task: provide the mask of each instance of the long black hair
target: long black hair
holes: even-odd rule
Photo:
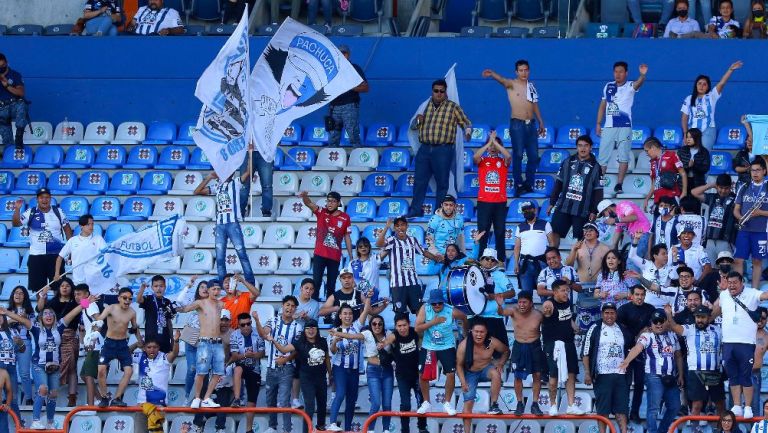
[[[449,268],[453,262],[463,259],[468,256],[462,252],[458,244],[453,243],[446,246],[446,254],[449,247],[454,247],[457,252],[457,256],[453,259],[449,259],[447,254],[444,255],[443,263],[441,268],[441,272]]]
[[[699,80],[704,79],[706,82],[708,87],[707,92],[711,92],[712,88],[711,80],[709,76],[701,74],[702,75],[698,75],[693,84],[693,88],[691,93],[689,107],[689,116],[692,115],[698,96],[697,84]]]
[[[619,263],[617,267],[618,274],[622,279],[626,269],[626,265],[622,255],[617,249],[612,249],[606,253],[603,257],[601,261],[601,272],[603,279],[607,279],[610,273],[610,270],[607,264],[607,258],[609,254],[613,254],[617,259]]]
[[[16,306],[13,299],[15,291],[19,290],[23,293],[23,298],[21,306],[25,313],[30,316],[34,313],[34,309],[31,302],[29,294],[25,286],[19,285],[12,290],[10,298],[8,302],[8,310],[15,313],[16,311]]]

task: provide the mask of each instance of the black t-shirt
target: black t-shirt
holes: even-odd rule
[[[144,333],[146,338],[151,338],[159,340],[160,350],[161,351],[169,354],[173,347],[172,340],[172,335],[170,331],[169,326],[175,314],[171,301],[164,297],[158,298],[153,294],[144,297],[144,302],[139,306],[145,310],[145,329]],[[159,326],[158,311],[162,312],[165,325],[161,327]]]
[[[325,360],[328,355],[328,348],[327,341],[318,335],[314,343],[309,342],[301,335],[295,338],[293,344],[297,353],[296,360],[301,378],[307,380],[320,380],[324,381],[327,375],[327,369]]]
[[[353,309],[353,319],[356,320],[358,319],[362,311],[363,307],[363,300],[362,295],[360,291],[356,290],[349,294],[345,293],[340,289],[334,292],[334,299],[333,306],[341,306],[342,304],[346,304],[350,305]],[[332,316],[336,319],[337,313]]]
[[[650,325],[650,319],[655,310],[655,309],[652,305],[645,303],[640,306],[638,306],[630,302],[618,308],[617,313],[617,322],[624,326],[631,334],[631,339],[635,340],[642,329]]]
[[[395,331],[394,333],[395,341],[392,345],[392,355],[396,364],[396,376],[404,378],[412,378],[418,375],[419,354],[418,335],[411,326],[406,337],[401,336]]]
[[[716,267],[715,270],[705,275],[699,285],[707,301],[713,304],[719,298],[719,294],[720,272]]]
[[[63,302],[56,296],[45,304],[45,308],[51,308],[56,314],[58,320],[62,319],[79,305],[74,299],[74,296],[69,302]],[[77,330],[81,321],[80,315],[77,315],[67,326],[68,329]]]
[[[355,91],[350,89],[333,100],[330,104],[332,106],[344,105],[354,103],[360,103],[360,98],[359,93]],[[352,65],[363,80],[366,81],[365,75],[361,67],[356,64],[352,64]]]
[[[554,310],[552,315],[543,319],[542,324],[542,333],[543,341],[548,342],[560,340],[564,342],[573,342],[575,337],[574,330],[572,324],[574,318],[572,310],[572,304],[569,300],[565,302],[556,302],[553,297],[547,300],[553,303]]]

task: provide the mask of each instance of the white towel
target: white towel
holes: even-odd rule
[[[558,384],[562,384],[566,382],[568,377],[567,364],[566,354],[565,349],[565,342],[558,340],[555,343],[553,353],[553,357],[556,363],[558,371],[558,375],[557,378]]]

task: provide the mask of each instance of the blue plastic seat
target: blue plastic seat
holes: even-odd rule
[[[96,159],[91,168],[106,169],[110,169],[121,168],[126,161],[127,154],[125,148],[120,145],[107,145],[100,148],[97,154]]]
[[[411,147],[408,138],[409,126],[408,124],[404,124],[399,127],[394,145],[396,147]]]
[[[545,18],[544,17],[543,2],[540,0],[517,0],[514,5],[515,18],[525,21],[537,21]]]
[[[30,243],[29,238],[29,231],[24,227],[20,226],[18,227],[11,227],[6,240],[4,243],[4,246],[9,247],[28,248]]]
[[[118,221],[146,221],[152,214],[153,204],[150,198],[144,197],[130,197],[123,203],[121,213],[117,218]]]
[[[558,129],[557,136],[555,139],[554,148],[576,149],[576,140],[579,136],[587,134],[587,130],[584,126],[578,125],[564,125]]]
[[[281,141],[281,145],[294,145],[298,144],[302,137],[302,127],[297,124],[292,124],[285,128]]]
[[[486,124],[476,124],[472,126],[472,131],[470,140],[467,142],[465,142],[465,146],[471,148],[475,148],[482,147],[487,141],[490,130],[490,126]]]
[[[140,145],[132,148],[128,154],[126,162],[123,166],[123,168],[132,169],[144,169],[153,168],[157,162],[158,154],[157,150],[154,146]]]
[[[564,150],[547,150],[542,153],[537,171],[541,173],[557,173],[562,162],[570,157],[569,151]]]
[[[284,163],[285,157],[283,150],[278,148],[275,153],[273,164],[275,170],[281,169]]]
[[[376,173],[372,173],[367,176],[363,184],[362,191],[358,194],[359,196],[378,197],[389,196],[393,191],[395,181],[391,174],[378,172]]]
[[[156,121],[149,124],[146,137],[142,144],[149,145],[168,144],[177,139],[177,131],[175,123],[169,122]]]
[[[195,131],[197,124],[197,120],[193,121],[189,121],[185,122],[180,125],[178,130],[178,134],[175,140],[173,140],[173,144],[178,145],[195,145],[192,135]]]
[[[189,161],[186,165],[186,169],[191,170],[211,170],[212,167],[207,157],[200,147],[195,147],[189,159]]]
[[[316,157],[316,153],[314,149],[306,147],[290,147],[287,151],[284,161],[280,168],[281,170],[298,171],[310,170],[315,165]]]
[[[0,171],[0,194],[6,194],[10,193],[13,188],[15,180],[15,177],[12,171]]]
[[[303,146],[324,146],[328,143],[329,137],[329,133],[325,129],[324,125],[313,124],[309,126],[305,129],[303,133],[303,137],[299,144]]]
[[[20,260],[20,256],[18,250],[13,248],[0,248],[0,273],[13,273],[18,271],[19,267]]]
[[[403,171],[407,169],[410,162],[410,152],[408,149],[398,148],[390,148],[385,150],[384,150],[380,157],[378,169],[380,171]]]
[[[718,150],[739,150],[743,148],[746,137],[746,131],[744,127],[740,125],[727,125],[719,129],[719,130],[714,148]]]
[[[0,197],[0,220],[6,220],[10,221],[14,212],[15,201],[21,197],[11,196]],[[20,212],[24,212],[27,208],[26,203],[22,203],[22,208],[21,206]]]
[[[397,197],[412,197],[413,193],[414,183],[415,177],[413,173],[408,173],[400,175],[396,182],[393,190],[390,196]]]
[[[355,198],[346,203],[345,211],[349,215],[352,222],[369,222],[373,220],[376,214],[377,207],[375,200],[368,198]]]
[[[649,127],[643,126],[632,126],[632,134],[631,138],[632,142],[631,147],[634,149],[642,149],[644,143],[651,135],[651,131]]]
[[[711,161],[711,165],[709,173],[710,175],[729,174],[733,171],[732,168],[732,154],[726,151],[712,151],[710,154]]]
[[[519,223],[524,221],[521,209],[521,204],[532,200],[517,198],[512,200],[511,200],[508,207],[508,211],[506,217],[506,222],[511,223]]]
[[[106,243],[109,244],[113,242],[119,238],[127,234],[130,234],[135,232],[133,225],[129,223],[110,223],[107,227],[103,237]]]
[[[4,244],[6,242],[8,233],[8,229],[4,223],[0,223],[0,245]],[[5,296],[6,299],[9,296]]]
[[[614,38],[619,37],[619,33],[620,27],[618,23],[588,23],[586,29],[585,36],[589,38],[595,38],[599,39],[608,38]]]
[[[346,129],[342,131],[340,142],[340,146],[345,147],[351,147],[350,139]],[[365,139],[366,135],[366,127],[359,123],[359,130],[361,143]],[[374,144],[374,146],[380,146],[378,147],[386,146],[386,144]]]
[[[46,184],[46,174],[42,171],[23,171],[17,176],[15,187],[12,192],[14,194],[33,194],[40,188],[44,187]]]
[[[463,192],[459,193],[459,197],[474,198],[478,197],[479,187],[479,179],[477,173],[470,173],[464,175],[464,185]]]
[[[73,145],[68,148],[64,158],[64,160],[60,167],[66,169],[80,169],[89,168],[94,163],[96,154],[92,145]]]
[[[456,206],[456,213],[463,216],[464,221],[472,221],[475,217],[475,206],[472,200],[467,198],[458,198]]]
[[[61,146],[57,145],[50,144],[42,146],[39,146],[35,153],[31,164],[29,164],[29,168],[39,169],[50,168],[56,168],[60,166],[64,159],[64,152]]]
[[[108,190],[104,193],[108,195],[132,195],[137,193],[141,179],[140,174],[136,171],[118,171],[113,174],[110,183]]]
[[[551,192],[554,187],[554,177],[546,175],[539,175],[537,174],[534,181],[532,187],[534,191],[521,195],[521,197],[542,198],[549,197]]]
[[[680,147],[682,142],[682,131],[679,126],[669,125],[664,125],[656,128],[654,132],[654,136],[661,141],[664,146],[669,149],[676,149]]]
[[[102,236],[102,238],[104,234],[104,230],[100,224],[94,224],[94,228],[93,232],[95,235]],[[79,225],[77,225],[73,230],[73,235],[79,235],[81,231],[81,229]]]
[[[474,243],[473,236],[477,231],[477,224],[465,224],[464,229],[464,239],[465,247],[466,251],[471,251],[474,247],[475,241]]]
[[[155,171],[149,171],[144,173],[143,176],[142,181],[137,193],[141,195],[159,195],[166,194],[170,190],[173,178],[169,172],[160,170]]]
[[[3,153],[3,157],[2,164],[0,164],[0,168],[26,168],[31,163],[33,155],[32,147],[26,146],[22,149],[17,149],[13,146],[5,146]]]
[[[511,198],[515,196],[515,186],[514,177],[510,174],[509,173],[506,183],[506,188],[507,198]],[[522,171],[525,172],[524,168]]]
[[[187,147],[174,145],[164,147],[159,156],[154,168],[158,169],[173,170],[180,170],[185,168],[189,160],[189,151]]]
[[[382,123],[376,123],[369,126],[365,139],[365,143],[367,146],[380,147],[384,147],[391,146],[395,138],[395,128],[394,124]]]
[[[86,214],[89,210],[89,204],[87,199],[83,197],[71,196],[64,198],[61,202],[60,208],[63,213],[67,215],[69,219],[74,219]]]
[[[553,127],[545,126],[545,129],[543,133],[538,135],[538,140],[539,148],[547,147],[551,147],[554,145],[555,137],[555,130]]]
[[[73,192],[77,195],[100,195],[105,193],[109,181],[109,177],[106,171],[86,171],[81,174],[78,184],[78,188]]]
[[[405,215],[408,213],[409,206],[407,200],[400,198],[387,198],[381,202],[378,208],[377,215],[373,220],[377,222],[385,222],[390,218],[394,218]]]
[[[120,200],[116,197],[98,197],[91,202],[90,214],[93,216],[94,220],[100,221],[109,220],[115,220],[120,214]]]
[[[463,155],[463,167],[465,172],[474,172],[478,170],[475,164],[473,159],[474,153],[472,150],[464,150]]]
[[[385,224],[372,224],[367,226],[363,231],[362,236],[370,240],[372,244],[374,243],[377,238],[379,232],[385,229]],[[392,235],[392,230],[388,228],[385,238]]]
[[[73,171],[65,171],[54,171],[49,175],[47,186],[53,195],[70,195],[77,187],[77,174]]]
[[[550,216],[547,212],[548,205],[548,201],[545,201],[545,205],[540,205],[538,208],[538,214],[537,218],[546,221],[550,221],[551,217]]]

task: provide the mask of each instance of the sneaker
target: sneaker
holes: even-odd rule
[[[294,409],[302,409],[303,407],[302,401],[297,398],[292,399],[292,403],[291,407]]]
[[[43,423],[39,420],[33,420],[30,429],[37,430],[45,430],[45,427]]]
[[[46,428],[48,430],[55,430],[56,428],[55,422],[48,422]]]
[[[430,411],[431,407],[431,405],[429,401],[423,401],[422,403],[417,410],[417,414],[424,414]]]
[[[105,397],[104,397],[100,399],[98,403],[98,407],[103,408],[105,408],[109,406],[109,398]]]
[[[487,414],[492,415],[497,415],[502,413],[501,409],[499,407],[498,403],[493,403],[490,407],[487,413]]]
[[[551,405],[549,408],[548,412],[549,416],[557,416],[558,414],[558,410],[556,406],[557,405]]]
[[[192,401],[191,405],[190,403],[190,408],[196,409],[200,408],[201,404],[201,399],[199,398],[194,398]]]
[[[519,401],[516,406],[516,408],[514,412],[515,415],[519,416],[524,414],[524,408],[525,406],[523,402],[521,401]]]
[[[515,192],[517,196],[521,196],[523,194],[534,192],[531,186],[527,184],[523,184],[518,187],[515,191]]]
[[[750,419],[754,417],[753,412],[751,406],[747,405],[744,408],[743,413],[743,417],[746,419]]]
[[[222,406],[212,400],[213,399],[208,398],[204,400],[203,400],[200,405],[201,408],[218,408]]]
[[[274,429],[270,427],[271,428],[269,428],[263,433],[276,433],[278,432]]]
[[[538,402],[533,402],[531,406],[531,414],[538,416],[540,416],[544,415],[543,411],[540,408]]]
[[[338,423],[331,423],[326,426],[326,430],[329,431],[336,432],[340,432],[344,430],[336,424]]]
[[[262,217],[270,217],[272,216],[272,212],[270,211],[262,211]]]
[[[447,401],[443,404],[443,408],[446,413],[450,416],[452,416],[456,415],[457,412],[456,411],[448,401]]]
[[[733,412],[736,417],[742,417],[744,413],[744,412],[741,406],[737,405],[736,405],[731,408],[731,412]]]
[[[127,403],[123,402],[121,397],[117,397],[119,398],[114,398],[111,402],[110,406],[117,407],[127,407]]]
[[[241,407],[239,399],[236,399],[232,402],[231,407],[234,408],[239,408]]]
[[[586,413],[585,412],[582,408],[575,404],[571,405],[568,405],[566,412],[566,414],[571,415],[583,415]]]
[[[614,188],[614,192],[615,194],[619,194],[623,193],[623,190],[622,183],[617,183]]]

